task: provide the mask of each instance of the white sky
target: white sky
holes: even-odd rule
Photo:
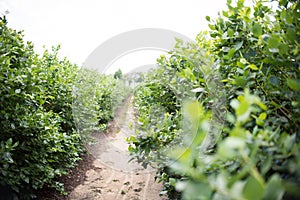
[[[161,28],[175,31],[194,39],[199,31],[207,28],[207,23],[205,19],[207,15],[214,17],[218,12],[226,8],[226,0],[131,0],[31,0],[0,0],[0,12],[3,13],[8,9],[10,13],[7,16],[9,26],[15,29],[25,31],[25,36],[27,40],[33,41],[38,52],[42,52],[42,46],[45,45],[49,48],[53,45],[61,44],[62,48],[61,55],[66,56],[73,62],[81,65],[92,51],[103,42],[116,35],[124,32],[140,28]],[[139,56],[141,61],[138,65],[153,63],[153,56]]]

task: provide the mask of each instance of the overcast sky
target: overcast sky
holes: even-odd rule
[[[195,38],[199,31],[207,29],[207,23],[204,16],[216,16],[218,12],[224,9],[226,4],[226,0],[132,0],[41,0],[0,0],[0,12],[3,14],[7,9],[10,13],[7,15],[9,27],[19,30],[24,30],[26,39],[33,42],[38,52],[41,52],[43,44],[48,48],[53,45],[62,44],[62,49],[61,54],[68,57],[71,61],[81,65],[87,57],[95,48],[108,39],[118,34],[128,31],[140,28],[160,28],[172,30],[178,32],[191,38]]]

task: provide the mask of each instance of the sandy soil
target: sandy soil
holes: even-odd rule
[[[134,115],[132,103],[132,98],[129,98],[124,104],[121,109],[117,111],[115,119],[111,124],[108,133],[96,133],[92,135],[99,143],[87,147],[89,154],[80,162],[78,167],[72,171],[70,176],[64,178],[64,180],[68,194],[67,196],[55,195],[49,198],[49,193],[40,195],[40,199],[57,199],[80,200],[137,200],[164,200],[168,199],[159,195],[162,185],[155,182],[155,171],[152,169],[145,169],[135,162],[128,163],[129,158],[128,145],[125,140],[126,137],[134,134],[134,129],[133,125]]]

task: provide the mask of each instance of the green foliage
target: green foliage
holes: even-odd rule
[[[298,189],[300,185],[300,152],[299,148],[300,100],[300,66],[299,45],[300,41],[299,18],[299,4],[295,1],[278,1],[278,9],[272,9],[262,1],[256,1],[252,8],[245,6],[243,0],[237,0],[235,4],[228,0],[228,10],[221,12],[216,20],[206,17],[210,23],[208,32],[200,33],[197,37],[197,44],[182,45],[179,41],[168,57],[161,57],[158,61],[160,67],[146,78],[143,85],[135,90],[135,103],[138,119],[138,136],[127,139],[131,144],[129,148],[133,156],[145,166],[150,165],[157,167],[157,178],[164,183],[166,193],[173,199],[295,199],[300,196]],[[185,98],[192,100],[186,102]]]
[[[0,21],[0,83],[1,87],[0,94],[0,127],[1,131],[0,140],[0,186],[11,187],[22,199],[33,197],[24,195],[46,185],[55,188],[64,194],[63,184],[56,181],[59,176],[66,175],[70,168],[74,167],[79,159],[81,154],[85,152],[83,144],[89,137],[86,133],[102,128],[106,128],[107,122],[113,118],[113,113],[130,92],[123,79],[115,79],[109,75],[100,75],[90,70],[80,69],[66,59],[60,59],[58,55],[59,47],[53,48],[51,52],[47,50],[40,56],[35,53],[30,42],[25,43],[23,39],[23,33],[8,28],[5,16]]]
[[[115,79],[113,76],[109,75],[98,74],[98,72],[87,69],[81,69],[76,78],[76,80],[73,85],[74,86],[73,95],[73,113],[75,120],[76,126],[79,130],[81,134],[87,138],[89,138],[90,132],[98,130],[106,130],[108,122],[113,119],[115,110],[120,106],[124,99],[128,96],[131,91],[130,87],[126,85],[125,81],[122,79]]]
[[[228,11],[224,11],[214,22],[213,28],[210,32],[213,41],[207,49],[220,65],[220,71],[223,76],[223,81],[228,89],[227,96],[232,97],[236,96],[235,91],[247,87],[254,91],[258,96],[263,96],[267,104],[273,105],[270,109],[276,118],[269,119],[275,124],[282,126],[287,125],[286,129],[295,128],[294,131],[298,130],[299,120],[299,109],[293,109],[292,102],[299,100],[299,93],[295,92],[299,86],[298,80],[299,72],[299,38],[299,5],[295,4],[289,4],[284,7],[279,7],[275,13],[271,9],[259,1],[255,4],[252,11],[250,7],[245,7],[242,1],[238,1],[237,6],[228,6]],[[291,120],[292,124],[286,124],[282,119]],[[289,32],[293,33],[294,37],[290,39]],[[198,43],[202,43],[201,38]],[[285,108],[289,109],[286,113]],[[282,117],[276,117],[281,115]]]
[[[180,173],[184,178],[176,183],[176,188],[180,191],[184,191],[183,196],[184,199],[193,199],[198,196],[201,199],[281,199],[286,189],[283,184],[277,173],[269,173],[272,168],[272,160],[274,155],[270,155],[270,149],[274,149],[276,140],[272,131],[256,126],[250,131],[243,127],[249,119],[250,121],[261,115],[266,108],[259,98],[250,94],[246,89],[245,93],[232,101],[231,105],[235,111],[235,116],[234,125],[231,129],[227,130],[228,136],[223,139],[218,141],[216,151],[208,154],[197,149],[197,146],[201,145],[202,139],[208,132],[206,129],[210,122],[210,118],[204,110],[201,104],[192,102],[187,104],[184,109],[189,115],[188,119],[195,127],[195,131],[185,136],[188,142],[170,152],[169,156],[174,159],[174,162],[169,165],[176,173]],[[282,140],[276,144],[282,146],[287,142]],[[292,151],[298,151],[295,145]],[[198,188],[197,193],[195,193],[194,187]],[[243,107],[244,112],[240,112],[241,107]],[[197,114],[191,111],[198,110]],[[276,190],[276,196],[273,195]]]
[[[120,68],[119,70],[117,70],[114,74],[114,78],[117,79],[121,79],[122,77],[122,72]]]
[[[123,79],[115,79],[109,75],[101,75],[85,69],[80,70],[77,66],[72,64],[66,59],[60,59],[58,55],[59,47],[53,48],[51,53],[47,49],[40,57],[35,53],[31,42],[23,42],[23,33],[8,28],[5,16],[1,19],[0,55],[1,53],[0,82],[1,87],[0,94],[0,126],[1,130],[0,141],[0,185],[5,186],[10,186],[15,192],[19,193],[20,198],[28,198],[33,197],[24,195],[45,185],[55,188],[63,193],[63,185],[56,181],[57,177],[68,174],[69,168],[74,167],[80,158],[80,154],[84,153],[83,140],[89,138],[87,134],[94,130],[105,129],[108,121],[112,119],[116,108],[120,105],[130,92]]]
[[[69,168],[74,166],[83,150],[80,136],[75,129],[72,114],[72,81],[76,75],[78,68],[65,59],[62,60],[58,58],[58,48],[53,48],[52,52],[45,51],[41,57],[34,53],[33,46],[30,42],[24,43],[22,32],[17,32],[7,27],[5,18],[1,18],[0,25],[0,31],[1,35],[0,42],[1,66],[0,81],[1,89],[0,93],[1,111],[0,122],[1,132],[0,141],[1,156],[0,163],[1,167],[0,180],[1,185],[9,185],[17,192],[21,192],[26,188],[38,189],[42,187],[46,184],[62,191],[61,185],[55,181],[55,177],[60,176],[67,173]]]
[[[170,193],[172,199],[177,198],[173,193],[175,184],[174,180],[179,175],[172,176],[167,165],[169,160],[165,158],[165,153],[176,144],[180,144],[182,137],[182,130],[180,130],[182,116],[181,111],[181,105],[185,98],[192,98],[197,99],[197,95],[202,95],[207,96],[208,93],[216,95],[210,87],[215,89],[220,86],[211,84],[213,80],[218,76],[206,67],[212,65],[211,60],[203,56],[202,52],[195,46],[191,45],[189,49],[182,50],[179,43],[172,53],[171,51],[169,57],[163,56],[158,59],[161,68],[154,70],[145,78],[144,82],[135,89],[135,107],[137,111],[138,119],[137,125],[138,129],[138,133],[137,137],[132,137],[127,140],[132,143],[129,148],[133,159],[136,158],[145,168],[149,164],[153,167],[158,167],[157,180],[165,182],[165,190]],[[199,54],[194,54],[193,59],[189,60],[184,56],[199,50]],[[206,103],[207,107],[211,106],[209,101],[213,99],[208,99]]]

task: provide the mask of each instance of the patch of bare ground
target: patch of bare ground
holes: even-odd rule
[[[129,124],[133,124],[134,116],[132,101],[132,96],[121,106],[121,108],[117,110],[114,121],[111,122],[107,133],[94,133],[93,136],[97,142],[95,145],[87,146],[89,154],[83,156],[77,167],[71,170],[69,176],[61,177],[59,180],[64,183],[65,189],[68,194],[64,196],[60,194],[53,189],[45,188],[38,193],[38,199],[45,200],[111,200],[115,199],[130,200],[166,200],[167,198],[159,195],[162,185],[155,182],[155,174],[154,170],[148,169],[144,169],[138,164],[134,162],[128,163],[129,158],[128,145],[125,140],[125,138],[133,134],[133,131],[129,128]]]

